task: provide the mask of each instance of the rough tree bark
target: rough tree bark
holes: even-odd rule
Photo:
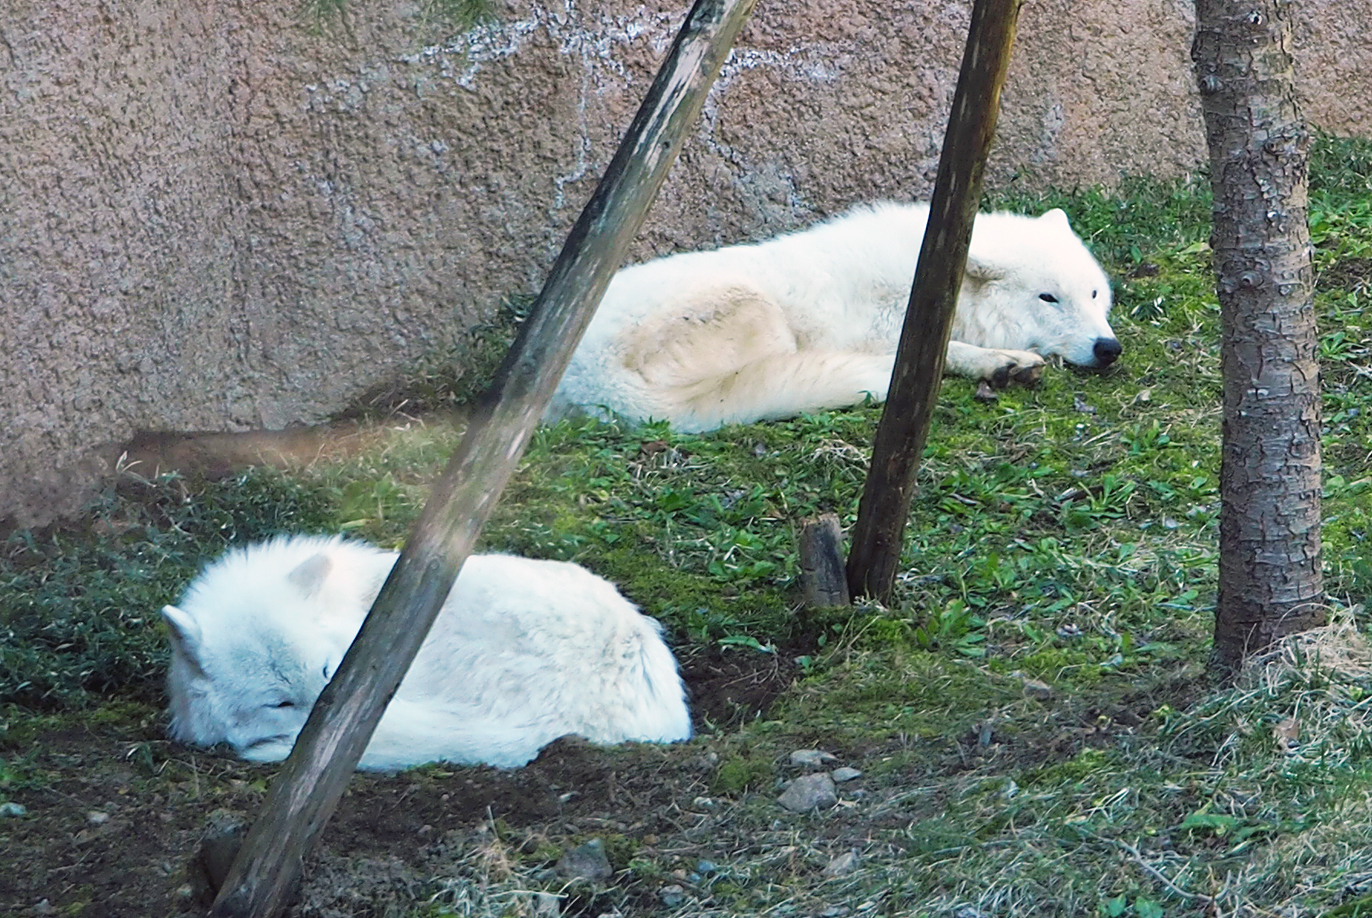
[[[1320,529],[1321,465],[1317,343],[1307,206],[1308,133],[1297,107],[1291,51],[1292,35],[1284,0],[1197,0],[1197,30],[1192,52],[1203,108],[1214,197],[1212,248],[1222,320],[1223,419],[1219,583],[1212,666],[1230,673],[1247,655],[1286,635],[1324,622]]]

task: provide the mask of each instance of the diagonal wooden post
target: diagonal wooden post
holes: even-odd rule
[[[401,682],[539,420],[602,295],[704,103],[707,92],[756,0],[697,0],[606,173],[569,236],[527,321],[417,522],[406,547],[331,683],[321,696],[231,866],[209,914],[214,918],[268,918],[280,912],[295,888],[303,861],[333,812],[389,700]]]
[[[875,437],[872,460],[860,504],[847,566],[850,593],[887,599],[894,584],[917,473],[939,391],[951,327],[981,192],[984,169],[992,138],[1022,0],[975,0],[962,64],[940,160],[930,211],[887,399]]]

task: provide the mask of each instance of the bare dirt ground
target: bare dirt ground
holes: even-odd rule
[[[0,870],[0,916],[87,915],[115,918],[204,914],[208,888],[198,848],[211,824],[252,822],[277,767],[252,765],[166,740],[163,713],[143,709],[123,713],[110,726],[54,726],[4,745],[3,756],[38,782],[9,795],[24,812],[0,818],[0,846],[6,866]],[[641,746],[607,750],[569,739],[556,742],[527,767],[506,771],[482,767],[433,767],[396,775],[357,775],[326,831],[292,915],[388,915],[419,908],[436,894],[434,883],[495,829],[523,840],[538,839],[555,858],[563,841],[605,836],[648,844],[676,833],[685,817],[680,804],[709,794],[715,766],[707,751],[698,748]],[[684,666],[698,720],[721,724],[758,714],[792,678],[775,658],[722,654]],[[560,914],[599,914],[626,906],[625,892],[585,893],[562,901]]]
[[[1112,744],[1131,734],[1164,695],[1180,703],[1197,688],[1193,674],[1107,709],[1066,707],[1027,730],[981,727],[955,740],[933,737],[834,750],[838,763],[866,770],[894,754],[909,757],[899,771],[865,776],[840,789],[840,803],[819,814],[787,813],[775,800],[783,780],[798,774],[785,755],[805,734],[789,731],[775,748],[761,747],[777,768],[748,792],[719,790],[723,759],[736,756],[739,721],[758,716],[795,677],[774,655],[722,653],[684,665],[698,723],[715,725],[685,745],[599,748],[571,738],[555,742],[527,767],[505,771],[482,767],[433,766],[394,775],[357,774],[305,869],[301,891],[288,913],[294,918],[427,915],[656,916],[723,913],[706,866],[776,859],[778,883],[809,876],[818,890],[831,853],[873,850],[914,822],[937,819],[956,780],[1070,759],[1086,747]],[[168,741],[163,712],[139,707],[117,712],[109,725],[48,727],[0,746],[0,757],[37,780],[9,795],[25,812],[0,818],[0,916],[82,915],[121,918],[204,916],[210,897],[207,872],[228,867],[205,863],[200,843],[214,825],[252,823],[277,770]],[[591,838],[603,840],[611,870],[590,882],[577,881],[560,868],[559,859]],[[791,911],[814,916],[855,914],[854,900],[837,906],[813,899]],[[472,892],[504,882],[503,900],[474,902]],[[937,787],[951,775],[942,792],[924,795],[912,789]]]

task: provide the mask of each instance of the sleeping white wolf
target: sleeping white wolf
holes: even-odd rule
[[[497,555],[473,555],[467,560],[429,635],[381,720],[358,767],[371,770],[393,770],[433,761],[519,767],[555,738],[574,733],[597,743],[683,740],[691,734],[690,720],[675,659],[663,642],[658,624],[635,609],[609,582],[574,564]],[[286,757],[318,696],[339,664],[398,555],[362,544],[323,537],[284,537],[231,551],[207,567],[189,586],[179,605],[163,608],[173,650],[168,683],[173,738],[201,745],[228,744],[246,760],[275,761]]]
[[[884,401],[928,214],[927,205],[886,203],[863,207],[812,228],[761,243],[669,256],[619,271],[613,279],[552,401],[550,419],[574,411],[612,412],[630,420],[669,420],[680,431],[698,431],[856,404],[868,397]],[[1109,280],[1058,209],[1035,218],[1003,213],[981,214],[976,221],[946,360],[947,373],[1004,383],[1010,379],[1038,376],[1046,355],[1059,355],[1070,364],[1099,368],[1111,364],[1122,351],[1107,319],[1112,299]]]

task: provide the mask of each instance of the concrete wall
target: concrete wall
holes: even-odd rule
[[[688,5],[667,0],[505,1],[494,25],[452,38],[405,1],[353,0],[345,26],[312,31],[297,18],[296,0],[10,0],[0,11],[0,327],[0,517],[32,525],[77,508],[108,457],[136,431],[249,429],[319,421],[423,355],[445,351],[510,292],[534,293],[633,113]],[[640,240],[638,256],[767,235],[843,209],[856,200],[928,194],[968,20],[969,3],[939,1],[765,0],[742,37]],[[1204,157],[1189,69],[1191,4],[1182,0],[1032,0],[1026,4],[989,182],[1068,186],[1112,182],[1125,173],[1186,173]],[[1365,131],[1372,92],[1372,49],[1360,34],[1370,3],[1300,4],[1298,55],[1312,121],[1337,133]]]

